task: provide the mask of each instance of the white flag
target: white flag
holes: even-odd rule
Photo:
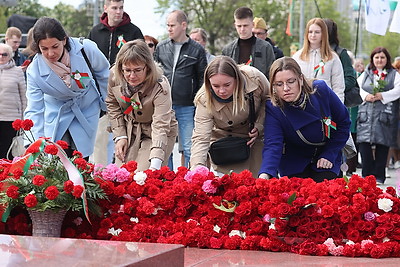
[[[400,3],[398,2],[397,1],[397,6],[393,15],[392,21],[389,30],[391,32],[395,32],[400,33]]]
[[[366,30],[375,34],[381,35],[385,35],[388,27],[390,16],[390,11],[389,0],[365,0],[365,12]]]

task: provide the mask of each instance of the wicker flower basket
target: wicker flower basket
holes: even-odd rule
[[[62,224],[67,210],[60,210],[56,211],[50,210],[40,211],[32,210],[28,210],[30,216],[32,221],[32,236],[51,237],[60,237]]]

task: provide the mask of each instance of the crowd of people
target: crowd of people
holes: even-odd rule
[[[138,164],[138,170],[157,170],[166,165],[173,169],[172,152],[177,139],[182,156],[181,165],[192,169],[198,166],[207,166],[219,174],[249,170],[257,177],[268,179],[274,177],[310,177],[318,182],[355,172],[359,157],[347,158],[343,149],[354,141],[361,157],[362,176],[375,175],[378,183],[385,183],[385,168],[391,159],[400,167],[399,129],[400,57],[393,65],[387,48],[377,47],[371,53],[368,65],[364,68],[363,60],[351,58],[347,50],[340,47],[336,23],[329,19],[313,18],[306,24],[303,46],[290,57],[286,57],[269,35],[267,24],[263,18],[253,16],[253,11],[247,7],[236,8],[233,16],[237,37],[223,48],[220,55],[216,56],[206,51],[208,33],[201,28],[190,29],[187,15],[181,10],[173,10],[166,18],[168,38],[160,41],[149,35],[144,35],[124,10],[124,0],[106,0],[99,24],[93,27],[87,38],[69,37],[58,19],[41,17],[29,32],[27,47],[22,54],[18,51],[22,33],[13,26],[7,30],[5,44],[0,44],[0,95],[0,158],[5,158],[16,132],[12,127],[12,120],[23,118],[32,120],[34,124],[32,131],[35,139],[43,136],[68,142],[70,147],[66,152],[70,155],[78,149],[85,158],[104,165],[114,162],[120,165],[134,159]],[[359,102],[355,103],[349,92],[356,92]],[[349,167],[345,170],[340,168],[346,162]]]

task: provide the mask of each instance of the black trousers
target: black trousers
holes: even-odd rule
[[[0,121],[0,159],[2,158],[6,158],[6,155],[9,148],[12,142],[13,137],[15,137],[17,132],[13,129],[12,125],[12,121]],[[12,159],[13,158],[11,154],[10,155],[10,159]]]
[[[378,181],[384,183],[386,176],[385,170],[386,166],[387,158],[389,150],[389,147],[384,145],[374,144],[364,142],[359,144],[359,152],[361,156],[362,172],[363,177],[370,175],[374,175]],[[373,153],[373,146],[375,146],[375,153]]]
[[[323,182],[326,178],[326,180],[330,180],[334,179],[338,177],[338,175],[331,171],[324,171],[318,172],[312,169],[311,164],[307,166],[303,172],[293,175],[290,176],[291,179],[291,177],[308,178],[312,178],[316,183]]]

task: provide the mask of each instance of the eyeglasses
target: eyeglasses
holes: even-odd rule
[[[267,31],[263,31],[259,32],[253,32],[253,35],[257,37],[257,35],[263,35],[267,34]]]
[[[141,68],[132,69],[134,70],[129,69],[125,69],[123,68],[122,70],[124,74],[125,75],[130,76],[131,74],[135,74],[137,76],[142,75],[144,70],[147,67],[145,66]]]
[[[287,82],[282,82],[280,81],[273,84],[274,88],[279,89],[279,90],[284,89],[284,87],[285,83],[287,87],[292,88],[295,84],[297,82],[297,78],[291,78],[286,81]]]
[[[149,48],[153,48],[155,46],[154,43],[149,43],[147,44]]]
[[[7,53],[0,53],[0,56],[6,57],[10,54]]]

